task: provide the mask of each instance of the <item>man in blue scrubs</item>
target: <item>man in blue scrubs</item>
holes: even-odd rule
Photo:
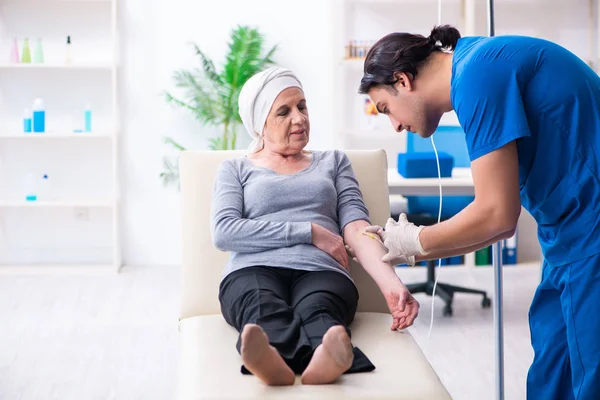
[[[389,252],[385,257],[401,264],[465,254],[514,235],[522,205],[528,210],[538,223],[540,241],[544,255],[543,276],[530,309],[530,327],[535,357],[527,378],[528,399],[600,399],[600,77],[581,60],[559,45],[536,38],[510,36],[461,38],[455,27],[435,27],[429,37],[396,32],[379,40],[367,55],[359,92],[367,93],[380,112],[388,115],[397,132],[405,129],[426,138],[433,134],[443,113],[454,110],[465,132],[475,187],[475,201],[453,218],[431,227],[416,227],[403,216],[398,221],[390,220],[385,228],[371,227],[371,232],[378,232]]]

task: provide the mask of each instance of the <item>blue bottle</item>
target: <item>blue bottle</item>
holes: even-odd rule
[[[92,130],[92,113],[91,108],[89,104],[87,104],[84,111],[85,132],[91,132]]]
[[[25,110],[23,118],[23,129],[24,133],[31,133],[32,131],[32,116],[30,111],[29,110]]]
[[[34,101],[33,110],[33,132],[37,133],[41,133],[45,132],[45,116],[46,118],[44,104],[42,100],[38,98]]]

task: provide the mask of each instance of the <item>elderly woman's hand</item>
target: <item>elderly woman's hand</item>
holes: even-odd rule
[[[357,257],[354,250],[349,245],[345,245],[346,250],[349,257],[354,261],[359,264],[360,264],[360,262]]]
[[[412,325],[418,314],[420,306],[417,300],[411,294],[406,286],[402,282],[397,281],[383,291],[384,296],[393,318],[391,330],[401,330],[407,328]]]
[[[342,237],[317,224],[312,223],[312,244],[318,248],[332,256],[335,259],[347,270],[349,270],[349,263],[348,256],[343,239]]]

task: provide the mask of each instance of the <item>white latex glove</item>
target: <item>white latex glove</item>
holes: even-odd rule
[[[427,255],[422,246],[419,239],[419,234],[424,227],[415,225],[408,222],[406,214],[402,213],[396,223],[393,218],[389,218],[384,229],[379,226],[370,226],[364,229],[367,232],[378,234],[383,242],[384,246],[388,249],[388,253],[383,256],[381,260],[385,262],[390,262],[394,264],[407,264],[411,266],[415,266],[415,255]]]

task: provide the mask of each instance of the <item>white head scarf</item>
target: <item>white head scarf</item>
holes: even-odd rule
[[[291,87],[297,87],[302,89],[302,85],[296,76],[288,69],[277,67],[273,67],[256,74],[249,79],[243,86],[239,95],[238,101],[239,113],[244,126],[248,133],[253,139],[248,149],[248,153],[250,154],[260,151],[264,146],[263,131],[266,120],[272,106],[278,95],[284,90]]]

